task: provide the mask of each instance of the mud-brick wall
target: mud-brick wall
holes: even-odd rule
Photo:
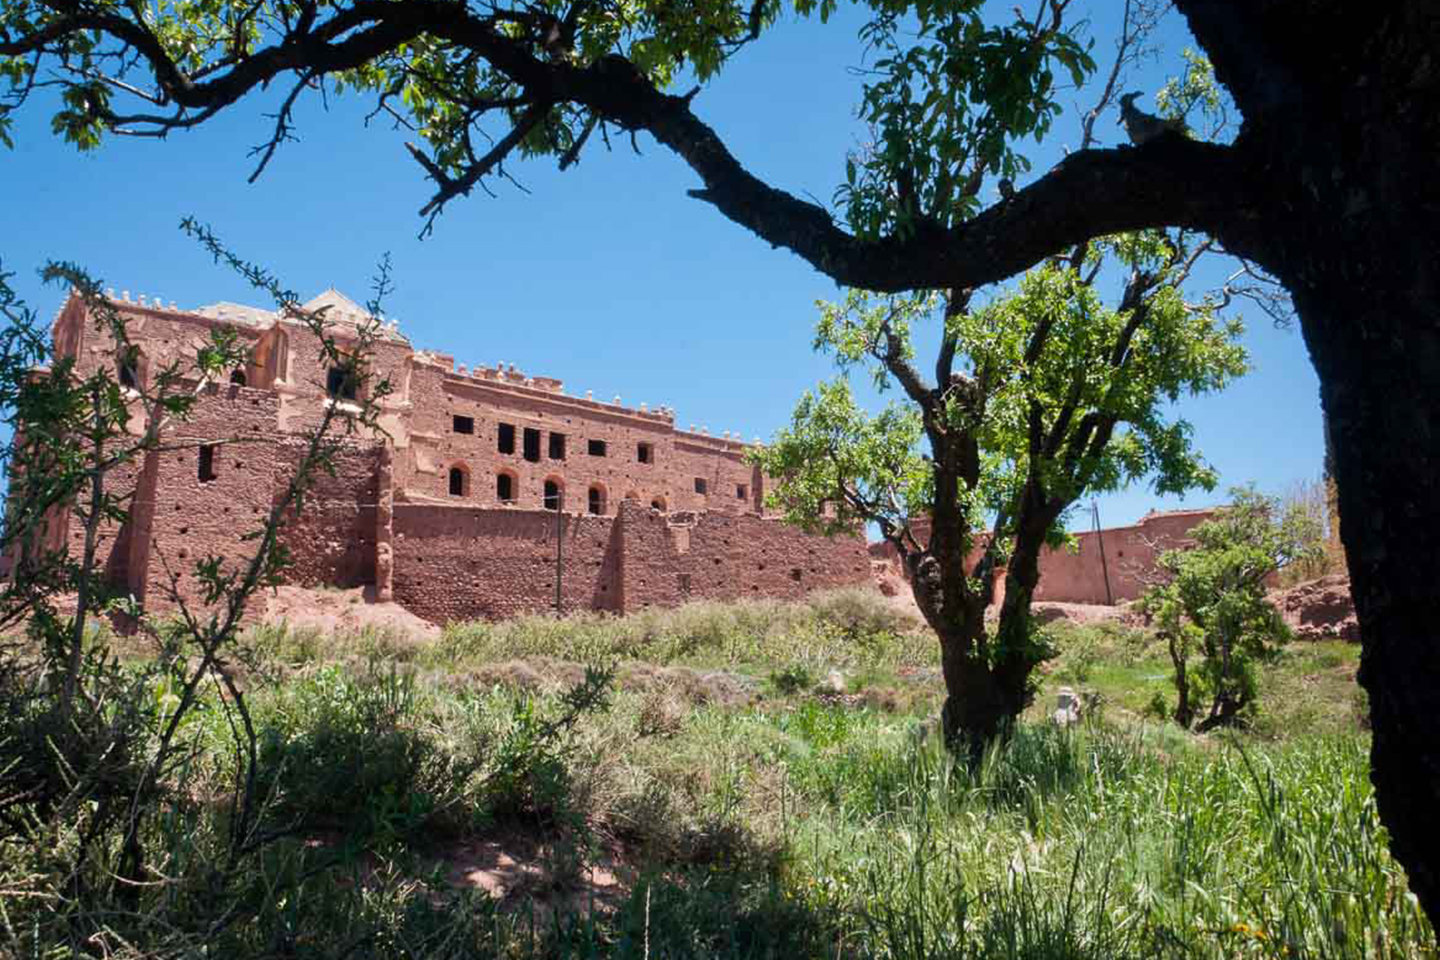
[[[134,510],[134,519],[149,528],[135,527],[135,536],[143,538],[130,552],[131,575],[148,610],[169,610],[173,605],[168,596],[171,572],[178,576],[179,590],[189,599],[198,602],[199,591],[193,572],[196,561],[210,555],[222,557],[227,570],[240,569],[253,554],[257,544],[242,537],[262,526],[272,504],[275,479],[282,463],[281,450],[273,435],[278,399],[268,391],[229,385],[208,388],[197,400],[189,419],[164,432],[165,449],[154,453],[147,464],[148,477],[141,487],[147,497]],[[213,445],[213,479],[202,480],[198,469],[201,444]]]
[[[1189,529],[1213,516],[1210,510],[1188,510],[1148,515],[1134,525],[1076,534],[1078,550],[1048,549],[1041,556],[1040,581],[1034,597],[1038,600],[1103,604],[1107,600],[1106,577],[1109,581],[1109,595],[1116,603],[1138,598],[1152,579],[1160,553],[1186,545]],[[1103,540],[1104,562],[1100,559]]]
[[[860,535],[828,537],[811,535],[783,522],[751,515],[661,513],[627,502],[622,508],[624,610],[631,612],[650,606],[671,606],[693,599],[732,600],[746,598],[798,599],[815,590],[870,583],[871,569],[865,541]]]
[[[393,516],[394,600],[422,617],[439,623],[477,619],[499,619],[554,609],[557,514],[549,511],[396,503]],[[619,557],[615,518],[565,514],[560,517],[562,601],[564,611],[619,609]]]
[[[344,445],[334,453],[330,461],[333,472],[318,468],[297,516],[292,512],[282,530],[280,542],[288,549],[291,563],[284,573],[286,581],[306,586],[327,585],[351,587],[375,582],[376,512],[381,443],[357,442]],[[285,440],[278,456],[281,473],[276,477],[275,498],[282,497],[306,450],[305,440]]]

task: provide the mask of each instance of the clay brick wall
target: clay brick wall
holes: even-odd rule
[[[557,515],[549,511],[396,503],[393,517],[395,566],[392,584],[396,601],[422,617],[441,623],[474,619],[499,619],[554,609]],[[561,514],[560,520],[562,587],[562,606],[565,611],[620,609],[619,560],[615,518]]]
[[[733,600],[747,598],[799,599],[814,590],[869,583],[873,580],[865,541],[861,536],[829,538],[809,535],[778,520],[716,513],[667,515],[628,502],[622,506],[624,604],[627,613],[650,606],[673,606],[691,599]]]
[[[588,511],[590,487],[601,490],[604,515],[615,515],[622,500],[631,499],[673,510],[703,509],[736,514],[758,510],[763,487],[743,457],[744,446],[736,441],[676,432],[669,412],[642,411],[565,395],[552,382],[530,377],[527,384],[489,368],[462,375],[451,368],[446,358],[416,360],[409,382],[410,413],[406,441],[397,440],[397,448],[407,448],[407,456],[397,457],[396,484],[418,498],[450,500],[449,470],[459,467],[467,478],[466,492],[458,499],[477,505],[500,505],[496,475],[509,475],[513,505],[522,508],[542,507],[546,480],[557,483],[563,492],[567,510]],[[526,457],[526,430],[539,436],[538,457]],[[500,451],[501,425],[513,429],[512,452]],[[469,418],[474,433],[457,433],[455,417]],[[551,449],[552,435],[562,436],[563,451]],[[603,452],[590,453],[591,440],[603,443]],[[708,487],[703,495],[695,490],[697,477]],[[648,461],[640,460],[640,445],[648,447]]]
[[[1149,585],[1144,581],[1153,571],[1160,553],[1183,546],[1189,529],[1213,515],[1210,510],[1191,510],[1150,514],[1134,525],[1076,534],[1079,551],[1048,550],[1042,555],[1040,583],[1036,593],[1037,600],[1088,603],[1106,603],[1105,578],[1108,570],[1110,594],[1117,603],[1138,598]],[[1102,565],[1100,544],[1103,539],[1104,561]]]
[[[209,342],[212,329],[228,327],[235,330],[243,344],[252,346],[259,340],[261,331],[242,325],[187,313],[129,303],[117,303],[116,307],[125,321],[127,334],[139,351],[139,374],[143,383],[149,383],[155,372],[173,362],[181,362],[183,374],[194,375],[193,361],[199,349]],[[103,365],[115,369],[115,341],[107,328],[98,328],[83,308],[83,302],[72,298],[61,312],[52,330],[58,356],[75,356],[77,373],[84,377]]]
[[[281,532],[280,542],[288,549],[292,563],[285,573],[287,581],[307,586],[329,585],[351,587],[375,582],[378,475],[383,447],[376,443],[351,442],[336,452],[332,459],[333,476],[326,470],[318,470],[299,516],[291,516]],[[305,451],[302,441],[288,440],[280,446],[273,499],[278,501]]]
[[[138,504],[131,524],[148,521],[149,532],[136,525],[137,544],[130,556],[137,596],[149,610],[168,610],[172,605],[167,596],[171,572],[177,577],[181,594],[195,598],[194,563],[208,555],[222,556],[225,569],[240,569],[253,553],[255,544],[241,538],[262,525],[272,505],[275,480],[285,464],[274,431],[278,400],[272,392],[227,384],[206,389],[194,407],[192,417],[165,434],[167,444],[184,444],[182,448],[154,452],[147,461],[146,499]],[[212,479],[200,478],[201,444],[212,446]]]
[[[1188,529],[1214,515],[1211,509],[1152,512],[1133,525],[1075,534],[1078,550],[1046,548],[1041,554],[1039,583],[1034,600],[1045,601],[1105,604],[1108,596],[1116,603],[1137,599],[1145,590],[1159,554],[1185,545]],[[872,559],[890,561],[900,573],[897,553],[889,543],[870,544],[869,554]],[[930,526],[928,517],[912,521],[912,528],[921,544],[928,541]],[[967,560],[967,568],[973,568],[982,550],[977,546]],[[1105,559],[1102,564],[1100,546],[1103,541]],[[1106,590],[1107,572],[1110,590]]]

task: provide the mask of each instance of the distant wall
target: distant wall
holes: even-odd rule
[[[1214,516],[1211,509],[1151,513],[1133,525],[1074,534],[1079,549],[1044,549],[1040,562],[1040,581],[1034,596],[1034,600],[1098,604],[1133,600],[1141,595],[1161,553],[1184,545],[1190,528]],[[869,553],[873,559],[899,561],[894,548],[887,543],[870,544]],[[918,520],[911,525],[921,543],[929,542],[929,520]],[[968,567],[980,558],[978,548],[967,562]]]
[[[870,565],[861,537],[813,537],[772,519],[722,514],[665,514],[637,501],[623,501],[616,517],[565,514],[560,517],[562,609],[631,612],[654,606],[675,606],[689,599],[799,598],[815,589],[870,582]],[[394,505],[394,599],[422,617],[439,622],[470,619],[496,619],[554,609],[557,515],[551,511],[398,503]]]
[[[555,593],[557,516],[551,511],[395,503],[393,519],[394,599],[421,617],[440,623],[471,619],[499,619],[553,609]],[[620,610],[619,561],[615,517],[562,514],[558,522],[561,551],[562,606],[564,610]]]

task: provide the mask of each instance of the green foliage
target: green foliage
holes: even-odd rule
[[[1060,15],[1044,11],[1032,21],[1017,7],[1009,24],[986,23],[981,2],[875,3],[876,16],[859,34],[873,56],[858,115],[872,128],[874,142],[847,159],[845,183],[836,191],[851,227],[861,236],[911,235],[922,222],[947,228],[971,217],[980,206],[978,191],[985,175],[1013,178],[1030,169],[1029,161],[1014,146],[1019,140],[1042,140],[1059,112],[1057,74],[1079,87],[1096,65],[1074,30],[1063,27]]]
[[[1295,504],[1282,511],[1280,502],[1245,488],[1232,491],[1235,502],[1189,532],[1194,547],[1163,553],[1157,566],[1170,580],[1148,590],[1140,605],[1155,621],[1169,648],[1177,693],[1176,721],[1187,727],[1195,720],[1203,701],[1209,700],[1208,715],[1200,722],[1203,729],[1235,721],[1256,704],[1257,688],[1256,663],[1273,658],[1290,634],[1278,610],[1266,598],[1267,581],[1279,570],[1318,553],[1321,533],[1313,515]]]
[[[1187,304],[1179,290],[1202,247],[1184,235],[1150,231],[1105,238],[1025,274],[1015,289],[972,309],[968,293],[879,297],[851,290],[842,304],[821,304],[815,347],[832,354],[842,373],[866,366],[880,391],[898,387],[905,398],[872,415],[858,406],[844,376],[802,396],[787,428],[751,457],[774,479],[768,501],[793,524],[832,533],[874,522],[907,566],[925,619],[936,627],[947,661],[965,662],[972,689],[951,688],[946,737],[985,740],[1022,710],[1034,691],[1029,672],[1054,652],[1029,622],[1029,607],[1042,547],[1064,544],[1066,514],[1079,498],[1149,478],[1158,493],[1213,487],[1217,476],[1192,446],[1190,425],[1170,412],[1180,395],[1214,392],[1247,370],[1239,320],[1223,320],[1211,298]],[[914,363],[913,330],[926,320],[943,328],[933,385]],[[990,597],[987,578],[1002,563],[1009,566],[1005,603],[992,637],[981,617]],[[1108,307],[1094,285],[1106,261],[1129,273],[1119,305]],[[917,536],[911,520],[931,517],[929,536]],[[966,703],[990,703],[995,706],[960,719]]]

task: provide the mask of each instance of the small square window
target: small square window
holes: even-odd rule
[[[461,416],[457,415],[453,417],[453,432],[459,434],[465,434],[470,435],[474,434],[474,418],[466,416]]]
[[[705,495],[708,491],[708,485],[706,479],[698,477],[694,479],[694,489],[697,494]]]
[[[641,442],[637,446],[637,460],[641,463],[649,464],[654,462],[653,444]]]
[[[498,452],[505,454],[513,454],[515,450],[515,428],[512,424],[500,423],[498,426],[497,444]]]
[[[736,486],[736,499],[744,500],[748,498],[748,486],[741,484]]]
[[[603,457],[607,455],[607,445],[605,440],[589,439],[587,445],[587,451],[590,456]]]

